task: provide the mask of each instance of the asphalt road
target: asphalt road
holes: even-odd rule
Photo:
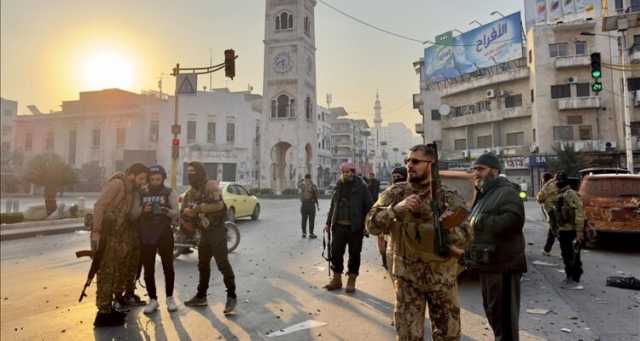
[[[95,313],[95,285],[89,291],[89,297],[79,304],[77,300],[89,266],[88,259],[74,259],[74,251],[88,247],[88,235],[82,232],[2,242],[0,246],[0,335],[2,340],[76,339],[187,340],[213,339],[242,340],[393,340],[395,336],[392,320],[394,296],[391,282],[381,266],[374,239],[365,240],[361,272],[357,294],[329,293],[320,288],[328,281],[326,262],[321,259],[322,240],[300,239],[298,204],[297,200],[262,200],[263,214],[259,222],[243,221],[239,224],[242,237],[239,248],[229,256],[236,274],[240,304],[235,315],[226,318],[222,313],[225,296],[220,274],[214,268],[208,307],[197,309],[185,307],[181,303],[193,295],[197,282],[197,258],[195,254],[183,256],[176,261],[176,296],[180,310],[173,314],[167,313],[164,298],[160,295],[161,309],[153,316],[145,316],[139,307],[129,314],[126,327],[94,330],[92,324]],[[530,271],[524,276],[521,321],[521,340],[639,340],[640,292],[605,287],[606,277],[624,272],[640,278],[639,253],[631,251],[638,241],[627,243],[622,250],[614,243],[601,250],[590,250],[582,256],[585,266],[584,291],[566,291],[558,287],[562,279],[561,266],[532,265],[535,260],[560,265],[559,251],[556,245],[553,257],[544,257],[540,253],[546,232],[536,204],[527,202],[528,219],[526,229]],[[492,335],[483,313],[478,282],[473,278],[463,278],[460,285],[464,340],[492,340]],[[319,321],[327,325],[272,338],[267,334],[309,320]],[[163,293],[162,269],[157,261],[158,292]],[[545,315],[528,314],[525,309],[546,309],[551,311]],[[326,214],[327,202],[323,200],[317,231]],[[562,332],[562,327],[570,329],[570,333]]]

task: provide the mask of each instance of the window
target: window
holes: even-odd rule
[[[640,34],[637,34],[633,36],[633,47],[637,49],[638,48],[640,48]]]
[[[276,17],[276,30],[280,30],[289,29],[293,28],[293,15],[286,12],[282,12],[281,14]]]
[[[441,115],[439,111],[439,110],[435,109],[437,110],[431,110],[431,120],[434,121],[441,120]]]
[[[558,57],[567,56],[568,54],[568,44],[566,43],[556,43],[554,44],[549,44],[549,49],[550,57]]]
[[[634,136],[640,136],[640,122],[631,122],[631,135]]]
[[[534,91],[532,88],[530,91],[531,103],[534,103]]]
[[[570,85],[568,84],[564,84],[562,85],[552,85],[551,88],[551,98],[555,99],[560,98],[566,98],[571,96],[570,93]]]
[[[158,142],[159,136],[159,121],[157,120],[152,120],[150,123],[149,138],[150,142]]]
[[[223,167],[222,181],[232,182],[236,181],[236,164],[234,163],[225,163],[224,162]]]
[[[580,126],[579,129],[579,139],[582,140],[592,140],[592,126],[588,125],[590,126]]]
[[[187,143],[195,143],[196,137],[196,121],[188,121],[187,124]]]
[[[313,112],[312,107],[312,103],[310,97],[307,97],[305,100],[305,111],[306,119],[311,121],[312,119]]]
[[[549,44],[549,57],[553,58],[556,57],[563,57],[567,55],[568,45],[570,44],[564,43],[559,43],[555,44]]]
[[[92,145],[95,149],[96,148],[100,147],[101,141],[101,133],[100,129],[94,129],[92,132]]]
[[[554,126],[553,129],[554,140],[557,141],[566,141],[573,140],[573,127],[571,126]]]
[[[491,135],[488,135],[484,136],[478,136],[477,139],[477,148],[491,148],[492,144],[492,137]]]
[[[27,151],[31,151],[32,149],[33,140],[33,136],[32,133],[26,133],[25,138],[25,150]]]
[[[227,127],[226,138],[227,143],[234,143],[235,141],[235,123],[227,123]]]
[[[576,115],[572,116],[568,116],[567,119],[567,123],[571,125],[583,124],[583,120],[582,116]]]
[[[126,136],[126,132],[125,128],[117,128],[116,135],[116,145],[119,146],[123,146],[125,143]]]
[[[532,50],[530,50],[528,51],[529,63],[532,63],[533,62],[532,58],[533,60],[532,55]]]
[[[536,141],[536,130],[534,127],[532,130],[532,139],[535,144]]]
[[[304,31],[307,36],[311,36],[310,35],[311,26],[309,17],[305,17],[304,20]]]
[[[69,134],[68,156],[68,163],[71,165],[75,165],[76,161],[77,141],[77,131],[75,130],[71,130]]]
[[[576,86],[576,93],[577,97],[588,97],[592,94],[590,92],[591,87],[590,83],[577,83]]]
[[[518,107],[522,106],[522,94],[519,94],[515,95],[510,95],[505,97],[505,107],[508,108]]]
[[[47,133],[45,143],[45,147],[47,151],[53,151],[54,149],[55,138],[55,134],[53,130],[49,130]]]
[[[624,10],[624,6],[623,1],[625,0],[615,0],[615,8],[617,12],[623,12]]]
[[[640,0],[632,0],[630,1],[631,7],[631,12],[633,12],[640,11]]]
[[[466,139],[456,139],[454,142],[454,149],[457,150],[465,150],[466,148]]]
[[[207,127],[207,143],[214,144],[216,143],[216,123],[214,122],[208,122]]]
[[[281,95],[277,97],[277,118],[285,118],[289,116],[290,112],[290,100],[288,96],[286,95]]]
[[[586,42],[584,41],[576,41],[575,44],[575,53],[577,56],[581,56],[586,54]]]
[[[524,141],[524,132],[517,132],[513,133],[507,133],[506,138],[507,136],[507,145],[510,146],[521,146],[525,144]]]

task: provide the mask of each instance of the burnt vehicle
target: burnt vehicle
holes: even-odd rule
[[[623,233],[640,234],[640,175],[626,174],[597,174],[595,175],[587,175],[582,179],[579,191],[584,207],[588,242],[595,242],[602,234],[619,234]]]

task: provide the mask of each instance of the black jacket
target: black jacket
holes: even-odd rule
[[[373,204],[371,196],[366,183],[358,177],[354,176],[351,194],[351,212],[352,232],[364,232],[365,218]],[[342,180],[339,180],[334,193],[332,197],[331,204],[328,214],[326,225],[333,226],[338,208],[336,207],[340,200],[340,194],[342,191]]]
[[[525,253],[525,243],[523,231],[525,217],[523,201],[519,197],[518,186],[503,177],[498,178],[485,183],[482,190],[478,191],[470,218],[471,225],[474,230],[474,239],[467,256],[471,264],[480,272],[526,272],[527,268]]]

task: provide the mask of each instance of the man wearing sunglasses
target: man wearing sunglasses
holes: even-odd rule
[[[428,304],[433,340],[460,340],[460,313],[457,277],[462,269],[458,262],[458,258],[452,254],[443,257],[438,255],[435,246],[434,216],[431,207],[432,198],[431,169],[436,156],[433,147],[426,145],[417,145],[410,149],[409,155],[405,161],[408,177],[407,182],[396,183],[383,192],[378,200],[367,216],[366,225],[369,232],[374,235],[390,234],[392,255],[389,260],[389,265],[396,289],[395,322],[398,340],[424,340],[424,331],[425,311]],[[443,226],[451,246],[463,249],[468,245],[472,236],[469,224],[465,221],[458,226]],[[464,207],[464,199],[456,193],[441,187],[444,195],[446,209],[441,218],[449,216],[451,212]]]
[[[473,172],[476,183],[477,194],[470,218],[470,223],[474,230],[474,239],[470,249],[466,254],[466,262],[478,270],[481,283],[484,309],[495,336],[495,340],[506,341],[518,340],[519,327],[520,283],[522,273],[526,272],[525,243],[523,231],[525,216],[523,201],[519,197],[520,187],[500,175],[500,162],[494,154],[487,153],[480,156],[473,165]]]

